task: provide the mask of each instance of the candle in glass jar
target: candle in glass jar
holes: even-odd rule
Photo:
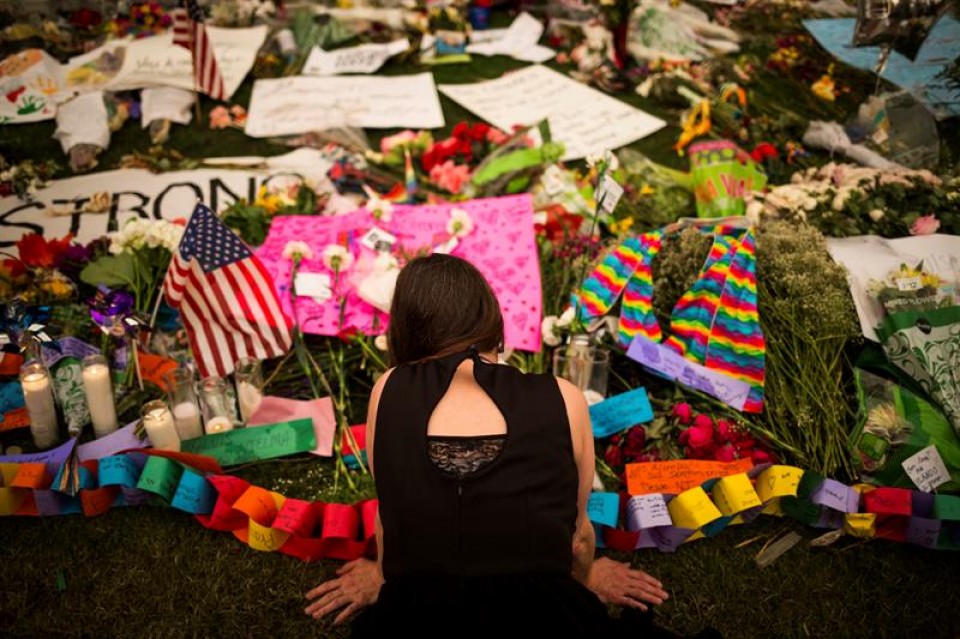
[[[195,402],[181,402],[174,406],[172,410],[177,430],[181,440],[193,439],[202,436],[204,431],[202,426],[199,408]]]
[[[180,451],[180,440],[172,414],[163,400],[154,400],[144,405],[141,411],[143,425],[154,448],[158,449]]]
[[[234,429],[233,422],[228,417],[218,416],[207,420],[205,427],[207,434],[213,434],[231,431]]]
[[[39,448],[49,448],[56,444],[59,438],[58,431],[58,424],[52,382],[47,370],[41,363],[31,363],[22,367],[20,377],[24,398],[30,421],[30,429],[35,445]]]
[[[93,427],[96,437],[102,437],[116,431],[118,427],[114,395],[111,379],[111,373],[105,358],[101,355],[91,355],[83,359],[82,380]]]
[[[242,419],[245,424],[255,412],[259,406],[262,400],[262,393],[253,383],[245,381],[240,381],[237,385],[238,400]]]

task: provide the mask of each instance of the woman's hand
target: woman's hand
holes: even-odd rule
[[[633,607],[645,611],[649,608],[646,604],[659,605],[670,596],[662,587],[662,583],[641,570],[630,568],[629,564],[614,561],[606,557],[600,557],[593,562],[586,583],[587,587],[597,595],[603,603]]]
[[[337,570],[338,577],[327,581],[306,593],[306,598],[313,601],[304,609],[307,614],[317,619],[346,606],[344,610],[335,618],[334,623],[339,624],[345,621],[364,608],[373,604],[377,601],[380,589],[384,581],[378,563],[372,560],[361,558],[346,563]]]

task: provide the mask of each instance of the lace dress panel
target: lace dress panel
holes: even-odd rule
[[[433,464],[444,473],[454,478],[461,479],[466,476],[479,471],[494,461],[499,455],[505,443],[506,435],[492,435],[475,437],[433,436],[428,436],[428,453]]]

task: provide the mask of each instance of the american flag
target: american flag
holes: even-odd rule
[[[237,360],[243,357],[267,358],[278,356],[288,351],[292,342],[290,322],[282,310],[270,277],[260,262],[241,239],[224,225],[210,209],[198,203],[186,227],[178,249],[174,255],[163,285],[163,291],[169,304],[180,311],[201,376],[224,376],[231,373]]]
[[[203,21],[203,13],[195,0],[185,0],[185,8],[179,8],[173,11],[173,43],[184,47],[191,51],[196,90],[205,93],[218,100],[224,100],[226,96],[222,77],[218,67],[214,52]]]

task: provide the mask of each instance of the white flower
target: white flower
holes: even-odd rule
[[[150,220],[139,218],[133,218],[118,231],[108,234],[111,242],[109,250],[112,254],[119,254],[125,250],[136,251],[145,247],[152,248],[162,247],[173,253],[177,248],[184,230],[181,226],[172,223],[166,220]]]
[[[745,216],[752,226],[759,224],[762,213],[764,209],[764,204],[758,200],[753,200],[746,206]]]
[[[386,223],[390,222],[392,218],[393,206],[391,202],[382,199],[373,191],[369,189],[365,189],[368,195],[368,199],[364,207],[376,220]]]
[[[559,328],[563,328],[569,326],[573,321],[575,317],[576,309],[572,306],[568,306],[559,317],[555,325]]]
[[[884,217],[885,213],[882,209],[872,209],[868,214],[871,220],[876,223],[880,221]]]
[[[292,260],[300,260],[304,259],[308,260],[313,258],[313,254],[312,250],[306,242],[293,240],[286,243],[282,252],[283,257]]]
[[[322,259],[326,267],[336,272],[341,272],[347,270],[353,265],[354,257],[345,247],[337,244],[330,244],[323,250]]]
[[[374,344],[377,349],[383,351],[387,351],[388,345],[387,339],[386,335],[381,334],[376,336],[374,340]]]
[[[559,345],[559,339],[555,332],[559,318],[553,314],[544,318],[541,325],[542,340],[545,345],[553,347]]]
[[[474,227],[473,221],[469,214],[464,210],[459,208],[455,208],[450,211],[450,218],[447,223],[446,229],[448,233],[454,237],[461,238],[470,234]]]
[[[838,212],[842,211],[848,199],[851,195],[852,189],[846,188],[841,188],[834,197],[832,203],[832,209]]]
[[[816,208],[818,203],[816,199],[812,197],[806,197],[802,203],[802,207],[807,211],[812,211]]]
[[[598,153],[588,154],[585,159],[588,166],[593,168],[602,162],[605,163],[607,171],[616,171],[619,167],[619,161],[616,155],[609,150]]]

